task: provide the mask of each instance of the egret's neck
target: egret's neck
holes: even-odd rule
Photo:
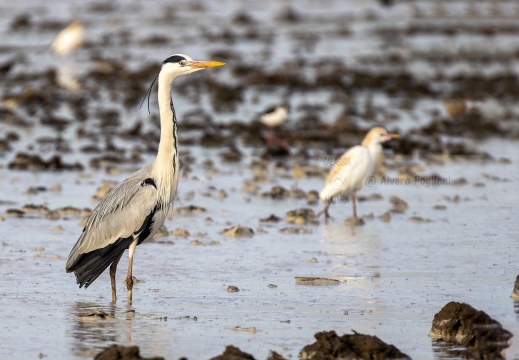
[[[367,145],[369,151],[372,158],[377,158],[382,152],[382,145],[378,142],[372,142]]]

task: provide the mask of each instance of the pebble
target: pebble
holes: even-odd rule
[[[514,300],[519,301],[519,276],[518,274],[515,281],[513,290],[510,296],[514,299]]]
[[[110,316],[106,313],[100,310],[94,310],[94,311],[87,313],[87,314],[76,317],[76,321],[95,321],[99,319],[106,320],[110,320],[114,318]]]
[[[290,191],[281,186],[276,185],[272,187],[270,191],[262,193],[261,196],[264,197],[268,197],[272,199],[283,199],[289,197],[290,193]]]
[[[391,212],[396,213],[401,213],[405,212],[408,208],[409,207],[407,203],[403,200],[400,198],[396,196],[392,196],[390,199],[392,206]]]
[[[310,224],[314,225],[318,224],[317,217],[315,213],[312,209],[308,208],[301,208],[299,209],[291,210],[286,213],[285,218],[285,222],[292,223],[296,225],[303,225]]]
[[[391,213],[390,211],[386,211],[386,212],[379,216],[380,219],[385,222],[389,222],[391,219]]]
[[[25,215],[25,212],[17,209],[7,209],[4,213],[4,215],[8,216],[21,218],[22,217]]]
[[[344,221],[344,224],[350,226],[361,226],[365,224],[365,221],[361,218],[356,218],[352,216]]]
[[[412,222],[416,222],[427,223],[432,222],[432,220],[423,218],[419,216],[413,216],[408,219],[408,221]]]
[[[29,204],[22,207],[22,211],[26,213],[35,213],[46,214],[50,213],[50,209],[43,205],[39,205]]]
[[[171,210],[170,209],[170,214],[173,215],[186,214],[203,213],[207,211],[205,208],[193,205],[189,205],[187,206],[181,207]]]
[[[111,190],[118,184],[116,181],[111,181],[103,180],[101,181],[101,185],[96,191],[96,192],[91,199],[93,202],[97,202],[104,198],[108,193]]]
[[[339,280],[326,278],[316,277],[295,277],[296,281],[296,284],[307,285],[336,285],[341,283]]]
[[[300,228],[294,227],[286,227],[288,228],[283,228],[279,230],[281,233],[286,234],[312,234],[313,232],[313,230],[308,228],[298,227]]]
[[[238,292],[240,291],[238,287],[237,286],[229,285],[227,288],[227,292]]]
[[[232,237],[251,237],[254,235],[254,231],[250,228],[237,225],[230,228],[226,229],[219,233],[222,235]]]
[[[171,235],[178,237],[184,237],[184,238],[189,236],[189,232],[187,230],[179,228],[176,229],[170,232],[170,236]]]
[[[220,242],[215,240],[208,242],[203,242],[196,239],[189,242],[189,245],[194,246],[209,246],[220,245]]]
[[[230,330],[239,331],[244,331],[249,332],[256,333],[257,331],[256,327],[245,327],[235,326],[230,328],[232,329]]]
[[[282,219],[279,217],[273,214],[272,213],[269,217],[260,219],[259,221],[263,223],[277,223],[281,221]]]

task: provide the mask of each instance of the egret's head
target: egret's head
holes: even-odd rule
[[[399,138],[399,135],[390,133],[387,132],[384,128],[380,127],[375,127],[370,130],[365,137],[362,142],[362,145],[367,146],[371,144],[378,143],[382,143],[387,141],[391,139],[395,139]]]
[[[196,61],[186,55],[180,54],[174,54],[169,57],[163,61],[162,65],[161,72],[165,72],[175,77],[192,73],[207,68],[216,67],[225,65],[225,63],[216,61]]]

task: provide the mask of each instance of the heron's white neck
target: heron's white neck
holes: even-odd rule
[[[177,150],[177,129],[176,118],[171,97],[171,85],[174,78],[171,74],[160,72],[158,79],[158,102],[160,114],[160,118],[161,132],[158,153],[153,166],[153,172],[158,184],[157,183],[159,201],[165,203],[169,204],[175,196],[178,178],[177,175],[179,164]]]

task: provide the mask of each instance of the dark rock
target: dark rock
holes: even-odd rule
[[[220,152],[220,156],[224,162],[240,162],[243,156],[242,152],[233,144],[230,144],[227,150],[221,153]]]
[[[281,221],[282,219],[279,217],[273,214],[272,213],[269,217],[258,220],[263,223],[277,223]]]
[[[277,145],[279,144],[270,144],[267,148],[266,146],[265,152],[260,156],[264,159],[267,159],[271,157],[281,157],[290,155],[290,151],[288,147]]]
[[[306,346],[300,351],[299,358],[305,360],[330,360],[334,359],[349,360],[355,360],[368,359],[372,360],[393,359],[411,359],[407,355],[399,351],[395,346],[387,344],[375,336],[359,334],[354,332],[354,334],[346,334],[340,337],[333,331],[316,333],[314,336],[318,342]]]
[[[250,228],[237,225],[230,228],[226,229],[219,233],[222,235],[232,237],[251,237],[254,235],[254,231]]]
[[[407,210],[409,206],[408,205],[405,201],[400,198],[396,196],[392,196],[390,199],[391,204],[393,205],[391,211],[391,212],[396,213],[402,213]]]
[[[220,355],[212,358],[209,360],[255,360],[255,358],[251,355],[247,353],[243,352],[238,348],[231,345],[228,345],[222,355]]]
[[[290,195],[290,191],[281,186],[273,186],[270,191],[262,193],[261,196],[264,197],[269,197],[273,199],[283,199],[289,196]]]
[[[267,360],[287,360],[286,358],[274,351],[271,351],[267,358]]]
[[[9,162],[8,167],[9,169],[18,170],[40,171],[43,170],[83,170],[83,166],[81,164],[77,163],[70,164],[64,163],[59,155],[55,155],[48,160],[47,161],[43,159],[38,155],[32,155],[24,153],[17,153],[14,159]]]
[[[215,148],[220,148],[225,145],[230,143],[230,139],[227,137],[223,135],[218,132],[212,131],[207,131],[201,136],[200,141],[200,145],[204,147]]]
[[[514,300],[518,301],[519,299],[519,274],[516,278],[514,285],[514,288],[512,293],[511,296]]]
[[[501,324],[482,311],[477,310],[467,304],[452,301],[445,305],[434,317],[429,335],[436,340],[442,340],[448,343],[453,343],[464,346],[468,349],[463,353],[470,358],[493,359],[498,359],[502,358],[500,354],[503,349],[509,346],[508,341],[513,335],[508,331],[502,328]]]
[[[94,360],[140,360],[138,359],[147,360],[163,360],[166,358],[160,357],[144,358],[140,356],[139,348],[136,346],[128,346],[128,347],[117,345],[111,345],[95,356]]]
[[[306,228],[302,227],[286,227],[288,228],[283,228],[279,230],[281,233],[286,234],[309,234],[313,233],[313,230],[311,229]]]
[[[315,213],[312,209],[308,208],[301,208],[293,210],[287,212],[285,216],[285,221],[297,225],[314,224],[318,224],[317,217]]]

